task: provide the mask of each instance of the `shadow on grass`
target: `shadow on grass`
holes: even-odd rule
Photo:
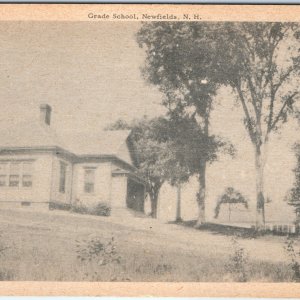
[[[176,224],[181,226],[194,228],[196,230],[204,231],[209,232],[216,235],[231,236],[236,236],[244,238],[256,238],[263,235],[268,234],[265,232],[258,232],[253,228],[246,228],[234,226],[212,223],[207,223],[200,226],[202,227],[197,228],[195,227],[196,223],[196,220],[192,220],[190,221],[169,222],[169,224]]]

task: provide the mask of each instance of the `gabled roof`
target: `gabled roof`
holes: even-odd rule
[[[58,147],[78,156],[104,156],[111,155],[122,159],[120,151],[122,146],[125,144],[130,133],[130,130],[110,131],[105,131],[91,132],[81,131],[79,132],[73,131],[67,134],[57,134],[50,126],[42,124],[39,122],[27,122],[17,124],[5,129],[0,130],[0,149],[31,148],[39,148]]]
[[[113,155],[118,155],[121,147],[126,141],[131,131],[125,130],[119,131],[110,131],[88,132],[73,132],[63,136],[64,143],[66,144],[66,150],[67,150],[77,155],[82,156]]]
[[[4,129],[0,130],[0,149],[11,148],[21,148],[50,147],[58,147],[65,148],[64,144],[55,132],[49,126],[40,124],[37,122],[25,122],[10,126]]]

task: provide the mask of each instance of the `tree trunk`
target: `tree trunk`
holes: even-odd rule
[[[264,187],[264,166],[263,159],[260,146],[256,146],[255,153],[255,158],[256,180],[256,201],[257,199],[256,207],[256,229],[258,230],[262,230],[264,229],[265,221],[265,210]]]
[[[182,221],[181,214],[181,185],[180,182],[177,186],[177,198],[176,215],[176,222],[180,222]]]
[[[159,189],[154,189],[150,194],[149,192],[151,203],[151,217],[153,218],[157,218],[157,209],[158,199]]]
[[[197,228],[201,227],[205,222],[205,202],[206,182],[206,163],[205,161],[201,161],[200,163],[199,182],[199,192],[197,193],[198,213],[198,217],[196,225]]]

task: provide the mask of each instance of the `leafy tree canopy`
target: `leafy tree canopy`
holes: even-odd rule
[[[258,229],[263,227],[265,221],[264,212],[264,167],[267,154],[266,150],[270,134],[279,130],[284,123],[298,111],[300,70],[300,32],[298,23],[247,22],[220,22],[216,23],[208,22],[155,22],[144,24],[137,35],[140,46],[144,48],[147,54],[144,75],[147,80],[158,87],[164,95],[164,105],[171,111],[183,115],[188,115],[196,119],[204,135],[209,136],[209,117],[215,103],[213,100],[219,86],[231,87],[233,96],[242,107],[243,111],[243,121],[255,151],[257,214],[256,224]],[[205,163],[202,162],[202,185],[205,185]],[[199,196],[199,202],[203,203],[205,191],[200,189]]]
[[[238,96],[245,111],[245,124],[254,143],[264,141],[272,130],[277,130],[281,124],[287,121],[288,115],[294,111],[294,105],[299,93],[299,72],[300,68],[299,45],[299,25],[294,23],[263,23],[221,22],[217,23],[193,22],[154,22],[144,24],[138,35],[138,41],[141,47],[145,47],[147,58],[144,74],[148,81],[158,86],[165,95],[165,106],[179,110],[185,110],[192,105],[199,116],[205,116],[212,106],[212,98],[216,93],[217,88],[221,85],[231,86]],[[266,122],[266,126],[263,137],[256,126],[258,121]]]
[[[238,191],[231,187],[227,187],[224,193],[219,199],[216,206],[215,211],[215,218],[217,218],[220,212],[221,206],[224,204],[241,204],[245,206],[245,208],[248,208],[248,200]]]

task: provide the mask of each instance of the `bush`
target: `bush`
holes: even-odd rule
[[[235,236],[232,240],[232,244],[233,252],[229,260],[225,267],[228,272],[232,274],[235,279],[235,281],[242,282],[246,282],[248,279],[247,274],[248,270],[248,256],[244,248],[239,244]]]
[[[50,202],[49,205],[49,209],[52,210],[62,210],[69,211],[71,209],[71,205],[66,203],[54,202]]]
[[[129,279],[122,276],[122,268],[124,272],[124,267],[121,263],[123,262],[122,259],[117,250],[117,246],[113,235],[109,240],[101,238],[96,237],[89,240],[76,241],[77,243],[76,248],[77,258],[82,263],[86,265],[87,273],[85,273],[86,278],[98,281],[102,281],[102,276],[106,267],[110,270],[115,270],[117,267],[118,273],[117,277],[116,275],[111,276],[110,281],[128,281]],[[92,266],[96,266],[96,269],[93,269]]]
[[[71,207],[71,211],[77,213],[83,214],[87,214],[101,216],[109,216],[111,212],[111,208],[109,204],[110,203],[103,202],[99,202],[96,206],[92,207],[89,207],[77,200],[75,204]]]
[[[81,241],[77,241],[77,257],[81,262],[87,261],[92,262],[90,261],[95,261],[97,265],[102,266],[110,264],[115,263],[119,264],[121,259],[117,252],[115,240],[113,236],[108,242],[104,241],[100,238],[93,238],[88,241],[85,240]]]
[[[100,203],[99,202],[93,210],[92,209],[92,214],[100,216],[110,216],[111,212],[111,208],[109,204],[104,202]]]
[[[82,203],[78,203],[71,206],[71,212],[83,214],[87,214],[89,213],[88,211],[88,207],[82,204]]]
[[[293,281],[296,282],[300,282],[300,262],[299,264],[300,258],[300,252],[295,250],[295,246],[294,241],[291,237],[288,237],[285,244],[286,244],[285,247],[284,247],[290,260],[289,266],[291,269],[293,275],[292,276]]]

